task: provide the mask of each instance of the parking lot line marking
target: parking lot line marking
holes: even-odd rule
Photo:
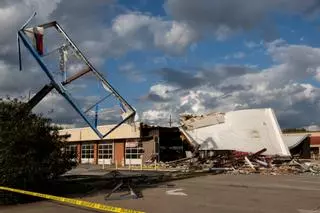
[[[88,208],[102,211],[120,213],[143,213],[145,212],[135,210],[127,209],[122,208],[118,207],[109,206],[99,203],[92,202],[74,199],[62,197],[51,195],[34,192],[23,190],[0,186],[0,190],[8,191],[27,195],[43,198],[60,202],[74,205]]]
[[[175,189],[166,191],[166,194],[171,195],[186,196],[187,196],[187,194],[183,192],[180,192],[184,189],[178,188],[180,189]]]

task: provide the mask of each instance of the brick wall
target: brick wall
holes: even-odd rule
[[[77,146],[77,157],[78,163],[81,163],[81,143],[78,143]]]
[[[313,136],[313,134],[310,138],[310,144],[313,145],[320,145],[320,136]]]
[[[94,146],[94,164],[98,164],[98,143],[95,143]]]

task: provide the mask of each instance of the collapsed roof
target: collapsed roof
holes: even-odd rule
[[[267,151],[263,154],[267,155],[290,156],[290,152],[282,137],[282,133],[274,113],[272,109],[268,108],[263,109],[250,109],[227,112],[228,113],[213,113],[202,116],[195,116],[185,115],[181,117],[181,125],[180,130],[193,145],[199,146],[199,150],[232,150],[244,152],[256,152],[266,147]]]
[[[285,143],[288,147],[290,149],[292,149],[296,147],[300,144],[309,136],[311,135],[309,134],[285,134],[287,135],[283,135],[283,139]]]

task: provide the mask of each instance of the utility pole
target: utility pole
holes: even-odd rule
[[[172,124],[171,115],[170,113],[169,126],[171,127]]]

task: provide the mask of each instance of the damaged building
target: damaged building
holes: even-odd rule
[[[154,161],[163,162],[174,160],[184,157],[185,150],[188,146],[188,144],[184,144],[180,136],[180,130],[176,127],[169,127],[151,126],[141,123],[135,123],[135,125],[123,124],[117,128],[105,138],[101,139],[88,127],[84,128],[77,128],[60,130],[59,135],[70,135],[66,142],[66,151],[73,153],[77,156],[77,162],[83,164],[99,164],[123,166],[128,165],[137,165],[154,162]],[[107,131],[115,125],[104,125],[97,128],[102,131]]]
[[[185,115],[181,116],[181,123],[180,130],[186,139],[192,146],[197,148],[202,156],[206,156],[211,155],[215,152],[220,151],[232,150],[242,152],[254,153],[266,148],[264,155],[278,156],[283,157],[297,157],[306,159],[319,157],[320,141],[320,133],[315,132],[311,133],[299,133],[283,134],[278,123],[277,119],[273,110],[269,108],[261,109],[250,109],[234,111],[223,113],[211,113],[199,116],[193,115]]]
[[[268,155],[291,156],[290,152],[282,137],[282,133],[276,118],[272,109],[267,109],[254,109],[233,111],[225,113],[213,113],[203,116],[182,116],[181,121],[182,125],[180,129],[186,137],[194,146],[198,146],[200,151],[213,150],[232,150],[244,152],[256,152],[265,148],[268,150],[264,153]]]
[[[306,133],[302,134],[301,133],[299,134],[292,133],[290,134],[283,134],[283,139],[285,143],[288,147],[292,156],[295,157],[306,159],[312,158],[311,157],[311,148],[310,144],[311,134]]]
[[[320,150],[320,132],[303,132],[301,133],[291,133],[283,134],[284,138],[284,139],[286,143],[290,149],[292,155],[295,156],[306,159],[310,158],[316,160],[320,159],[320,154],[319,156]]]
[[[125,166],[126,165],[139,165],[155,162],[164,162],[173,161],[187,157],[185,153],[200,153],[200,156],[204,157],[212,155],[216,152],[231,151],[254,153],[266,148],[263,155],[285,157],[289,158],[294,157],[307,159],[311,158],[318,159],[320,146],[320,133],[297,133],[283,134],[280,128],[276,117],[272,109],[268,108],[264,109],[251,109],[234,111],[223,113],[210,113],[206,115],[197,116],[193,115],[181,115],[181,127],[170,127],[152,126],[139,122],[134,125],[123,124],[117,128],[109,135],[101,139],[89,128],[77,128],[60,130],[60,135],[71,135],[67,140],[66,152],[71,152],[76,154],[78,162],[84,164],[99,164]],[[113,125],[104,125],[97,128],[102,131],[107,131],[113,127]]]

